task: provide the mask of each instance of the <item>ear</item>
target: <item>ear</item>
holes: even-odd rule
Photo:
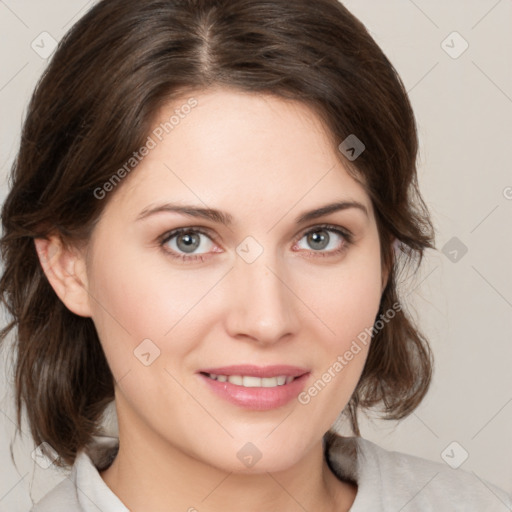
[[[50,284],[59,298],[70,311],[80,316],[87,317],[91,316],[85,260],[84,256],[78,248],[65,246],[60,237],[55,234],[45,239],[37,237],[34,241],[41,266]]]

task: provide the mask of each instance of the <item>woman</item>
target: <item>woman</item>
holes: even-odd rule
[[[336,1],[158,0],[103,0],[87,13],[62,41],[32,98],[12,176],[13,184],[3,210],[5,272],[0,285],[4,301],[13,319],[2,335],[16,328],[16,393],[19,420],[25,409],[36,445],[54,464],[72,468],[71,475],[34,506],[33,511],[224,511],[234,503],[243,510],[498,510],[511,500],[500,488],[475,488],[471,474],[408,455],[389,452],[359,437],[357,409],[382,405],[385,418],[400,419],[413,412],[428,391],[433,359],[427,342],[405,313],[397,295],[397,275],[402,265],[420,263],[425,249],[434,248],[433,227],[416,185],[417,134],[411,106],[397,73],[360,22]],[[103,414],[115,398],[119,437],[107,437],[102,429]],[[341,438],[332,428],[342,411],[355,436]]]

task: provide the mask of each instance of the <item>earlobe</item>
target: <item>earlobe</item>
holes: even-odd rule
[[[65,246],[59,236],[53,235],[46,239],[38,238],[34,240],[36,251],[43,270],[50,284],[59,298],[70,311],[80,316],[87,317],[91,316],[89,296],[87,289],[87,279],[85,262],[83,256],[77,248]]]

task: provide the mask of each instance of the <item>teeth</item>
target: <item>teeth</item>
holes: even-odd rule
[[[287,384],[293,381],[295,377],[289,376],[280,376],[268,378],[262,378],[250,376],[244,376],[234,375],[230,376],[222,375],[208,374],[211,379],[221,382],[229,382],[229,383],[245,387],[275,387]]]

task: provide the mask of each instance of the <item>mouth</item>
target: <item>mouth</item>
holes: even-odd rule
[[[203,369],[198,374],[202,380],[214,394],[233,404],[245,409],[262,411],[281,407],[287,404],[301,392],[310,373],[308,369],[283,365],[260,367],[249,365]]]

